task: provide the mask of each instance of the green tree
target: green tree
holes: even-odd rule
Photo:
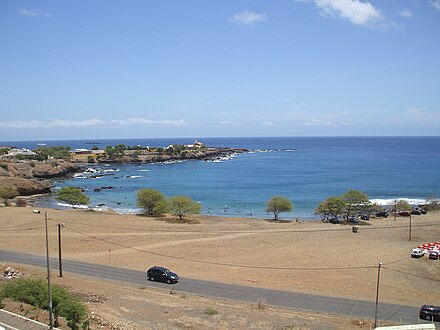
[[[266,208],[266,212],[273,212],[274,214],[274,220],[278,220],[279,218],[279,214],[282,212],[288,212],[293,210],[293,204],[287,198],[279,196],[273,196],[267,203]]]
[[[76,205],[80,204],[84,205],[89,203],[89,197],[81,191],[81,189],[77,187],[69,186],[67,186],[62,188],[56,192],[56,200],[68,203],[72,205]]]
[[[371,203],[368,196],[362,192],[355,190],[350,190],[340,196],[345,203],[345,213],[347,221],[349,217],[358,213],[367,212],[370,207],[371,207]]]
[[[391,212],[396,213],[403,211],[411,211],[412,209],[412,207],[407,201],[403,200],[395,200],[390,204],[391,208]]]
[[[333,196],[320,203],[315,210],[315,213],[321,215],[322,220],[326,220],[330,217],[337,217],[341,215],[344,211],[346,206],[346,203],[341,197],[337,196]]]
[[[201,205],[189,197],[185,196],[174,196],[169,199],[169,205],[170,211],[171,211],[176,215],[178,215],[180,220],[182,220],[183,215],[188,214],[199,214],[201,210]]]
[[[14,198],[19,195],[19,194],[18,190],[14,187],[0,187],[0,198],[2,198],[5,200],[5,204],[7,207],[7,200],[13,198]]]
[[[144,208],[144,213],[151,216],[155,215],[159,215],[167,212],[168,208],[168,204],[166,199],[164,195],[159,191],[151,188],[142,189],[137,191],[137,203],[138,207]]]

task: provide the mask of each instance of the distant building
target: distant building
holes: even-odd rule
[[[185,147],[190,148],[204,148],[205,146],[205,144],[197,140],[195,140],[194,144],[191,144],[185,145]]]

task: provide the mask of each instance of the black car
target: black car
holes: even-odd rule
[[[374,215],[377,217],[386,217],[384,218],[388,217],[389,213],[390,212],[384,211],[380,211],[382,212],[378,212]]]
[[[419,314],[419,318],[422,319],[427,320],[440,321],[440,306],[427,305],[423,305],[420,310]]]
[[[169,284],[176,283],[179,281],[179,276],[175,273],[166,268],[157,266],[155,266],[147,270],[147,279],[153,281],[158,281],[165,282]]]

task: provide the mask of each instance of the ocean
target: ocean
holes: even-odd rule
[[[280,214],[282,219],[318,219],[313,210],[319,203],[329,197],[341,194],[351,189],[359,190],[367,194],[373,201],[385,204],[397,198],[405,198],[414,203],[421,203],[429,196],[440,196],[440,137],[265,137],[261,138],[199,138],[206,146],[248,148],[251,152],[212,162],[196,160],[169,163],[85,166],[90,170],[71,179],[54,181],[55,187],[70,186],[82,187],[90,198],[90,207],[109,208],[121,213],[134,213],[139,211],[136,206],[136,190],[153,187],[168,196],[187,195],[202,204],[202,213],[212,215],[269,218],[274,215],[265,213],[265,204],[273,195],[288,197],[294,205],[294,211]],[[73,148],[91,148],[93,144],[101,147],[118,144],[166,147],[170,144],[191,144],[195,139],[116,139],[112,140],[19,141],[0,142],[0,145],[10,145],[32,149],[38,148],[37,144],[45,144],[49,146],[69,146]],[[57,203],[52,196],[38,200],[39,205],[60,208],[67,207]]]

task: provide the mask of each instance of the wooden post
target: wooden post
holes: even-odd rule
[[[61,236],[61,232],[62,224],[59,223],[58,226],[58,240],[59,258],[59,277],[62,277],[62,253]]]
[[[382,263],[380,261],[378,267],[377,285],[376,297],[375,308],[375,315],[374,324],[373,328],[376,328],[377,324],[377,316],[378,310],[379,292],[380,276],[380,272]]]

